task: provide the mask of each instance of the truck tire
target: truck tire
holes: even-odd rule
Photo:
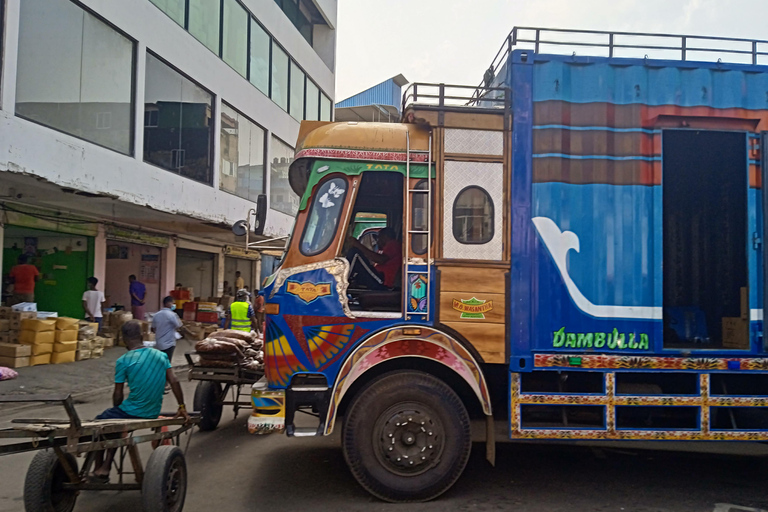
[[[346,414],[342,435],[342,447],[348,466],[359,483],[369,492],[380,499],[391,502],[414,502],[434,499],[449,489],[457,480],[466,466],[471,451],[470,421],[466,408],[456,393],[444,382],[431,375],[416,371],[395,371],[383,375],[370,383],[356,395]]]
[[[152,454],[147,463],[142,483],[142,495],[143,511],[148,512],[179,512],[183,509],[187,487],[187,470],[184,455],[180,448],[173,446],[159,446]]]
[[[79,491],[62,489],[62,484],[70,482],[63,465],[53,450],[45,450],[37,453],[31,462],[26,475],[24,487],[24,504],[26,512],[71,512],[74,508]],[[76,474],[78,470],[76,459],[70,454],[66,453],[63,457]]]
[[[219,403],[221,396],[221,389],[220,384],[210,381],[200,381],[196,388],[193,403],[194,410],[200,413],[201,417],[199,425],[199,429],[203,431],[210,431],[215,429],[219,423],[222,415],[223,406]]]

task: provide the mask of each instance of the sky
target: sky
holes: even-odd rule
[[[337,103],[401,72],[410,82],[426,82],[477,85],[513,26],[586,29],[610,31],[706,35],[768,40],[768,2],[763,0],[423,0],[338,0],[336,94]]]

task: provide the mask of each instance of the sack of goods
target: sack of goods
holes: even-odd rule
[[[261,351],[263,344],[256,336],[254,332],[249,333],[233,330],[222,330],[213,333],[205,339],[196,343],[195,348],[200,358],[200,366],[221,367],[225,368],[237,366],[253,371],[263,371],[263,352]]]
[[[96,331],[87,323],[83,323],[81,322],[78,333],[78,340],[80,341],[85,340],[89,340],[93,339],[96,335]]]

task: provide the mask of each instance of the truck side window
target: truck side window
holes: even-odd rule
[[[413,195],[411,218],[412,229],[416,231],[428,231],[428,224],[427,220],[428,214],[427,207],[427,194],[419,193]],[[411,246],[414,253],[420,255],[427,253],[428,239],[426,234],[411,234]],[[425,179],[420,181],[414,186],[414,190],[428,190],[428,181]]]
[[[468,186],[457,195],[453,207],[453,234],[456,240],[463,244],[485,244],[492,240],[494,235],[494,205],[489,193],[479,186]]]
[[[310,210],[308,219],[305,227],[300,246],[301,253],[306,256],[312,256],[322,253],[329,247],[335,236],[343,208],[348,187],[345,178],[335,178],[327,181],[322,184],[315,195]]]

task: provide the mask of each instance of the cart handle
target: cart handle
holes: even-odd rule
[[[34,395],[22,396],[0,396],[0,404],[5,403],[61,403],[65,410],[70,420],[70,426],[74,429],[80,429],[82,425],[81,421],[75,409],[73,400],[70,394],[64,395]]]

